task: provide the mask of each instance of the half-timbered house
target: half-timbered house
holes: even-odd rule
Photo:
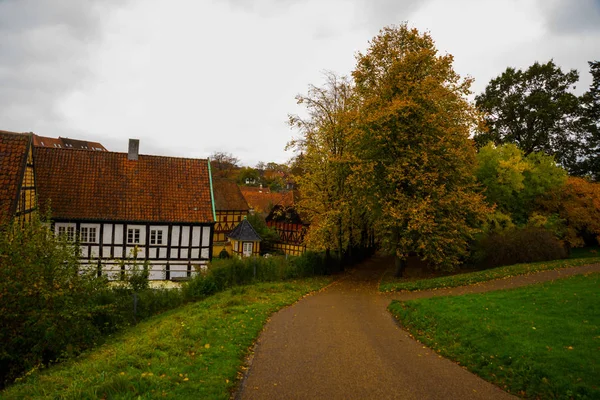
[[[298,214],[295,209],[295,201],[297,196],[294,191],[272,192],[268,188],[244,187],[241,190],[251,209],[251,211],[259,214],[265,219],[267,226],[274,229],[279,236],[279,240],[271,244],[267,251],[278,251],[288,255],[301,255],[306,249],[304,242],[304,238],[307,228]]]
[[[124,153],[38,147],[35,152],[39,202],[42,209],[50,209],[55,233],[80,243],[82,265],[99,268],[99,272],[115,277],[129,265],[132,257],[149,262],[151,279],[170,279],[190,276],[211,259],[215,211],[213,205],[209,160],[143,155],[138,155],[139,141],[130,141],[130,153]]]
[[[216,258],[224,249],[230,255],[232,252],[232,245],[227,236],[249,213],[249,207],[236,182],[230,180],[219,178],[213,180],[214,199],[216,214],[216,222],[214,230],[213,243],[213,253]]]
[[[29,221],[37,207],[32,138],[31,134],[0,131],[0,226],[9,223],[14,217],[20,224]]]

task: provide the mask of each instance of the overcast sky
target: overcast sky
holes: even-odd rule
[[[431,33],[440,52],[454,54],[456,71],[474,78],[473,92],[478,93],[509,66],[526,68],[536,61],[545,62],[552,58],[565,71],[574,68],[581,74],[577,92],[585,92],[591,82],[587,62],[600,59],[600,0],[271,0],[0,0],[0,130],[31,131],[43,136],[59,136],[99,141],[112,151],[127,151],[127,138],[140,138],[140,153],[205,158],[216,150],[234,154],[247,166],[261,161],[284,162],[293,155],[283,149],[294,133],[286,124],[287,114],[302,112],[293,97],[306,91],[309,84],[321,85],[324,69],[347,75],[354,69],[356,52],[364,52],[370,39],[384,26],[408,21],[409,25]]]

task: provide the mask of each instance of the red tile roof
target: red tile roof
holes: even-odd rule
[[[22,182],[27,160],[27,156],[31,140],[31,135],[4,131],[0,131],[0,225],[9,222],[16,210],[17,200],[20,186]]]
[[[239,186],[233,181],[225,179],[217,178],[213,180],[213,187],[215,206],[216,211],[248,211],[250,207],[249,206],[241,192]]]
[[[71,220],[107,220],[120,221],[197,223],[214,222],[210,190],[208,162],[206,159],[194,159],[141,155],[137,161],[128,161],[126,153],[47,148],[37,146],[35,153],[37,186],[40,206],[43,211],[50,205],[53,218]]]
[[[250,207],[259,213],[269,213],[274,206],[279,205],[286,207],[293,206],[294,204],[294,196],[293,191],[283,192],[272,192],[268,189],[258,189],[254,187],[241,187],[242,194],[243,194]]]
[[[60,138],[54,138],[41,136],[34,134],[33,139],[34,146],[39,147],[61,148],[76,149],[92,150],[101,151],[108,151],[101,143],[82,140],[59,137]]]

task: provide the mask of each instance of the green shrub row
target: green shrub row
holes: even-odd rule
[[[483,268],[492,268],[500,266],[553,260],[566,258],[568,256],[567,251],[564,245],[553,233],[546,229],[541,227],[531,227],[515,228],[517,227],[500,232],[493,232],[486,235],[479,239],[476,243],[473,250],[471,262],[477,266]]]
[[[27,372],[73,356],[102,342],[104,337],[148,317],[192,301],[196,301],[233,286],[258,282],[277,281],[332,273],[339,268],[340,261],[319,253],[307,252],[297,257],[279,256],[216,260],[206,270],[182,285],[181,289],[148,289],[147,274],[143,268],[126,276],[122,286],[111,285],[106,278],[96,276],[94,272],[82,273],[79,269],[79,249],[74,245],[54,236],[45,223],[34,221],[23,229],[16,227],[6,227],[0,231],[0,349],[0,388]]]

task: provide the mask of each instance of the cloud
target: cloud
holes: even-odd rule
[[[18,131],[37,131],[41,134],[49,134],[48,129],[53,126],[53,135],[65,135],[60,131],[63,118],[55,106],[58,99],[77,86],[89,76],[87,60],[95,42],[101,34],[101,21],[112,2],[68,0],[54,0],[50,2],[30,0],[0,0],[0,88],[0,120],[3,124],[0,128]]]
[[[355,0],[351,2],[340,0],[243,0],[227,0],[228,4],[234,9],[238,8],[244,11],[256,13],[262,16],[268,17],[287,12],[294,7],[304,7],[311,4],[313,9],[317,10],[321,8],[326,17],[331,21],[336,21],[336,11],[343,15],[349,10],[353,11],[354,24],[358,27],[362,27],[377,31],[386,25],[399,24],[409,19],[412,13],[430,0]],[[318,34],[328,38],[329,34],[323,26]],[[324,16],[315,14],[315,19]],[[338,10],[329,13],[333,7]]]
[[[548,28],[551,32],[559,34],[570,34],[596,32],[600,31],[600,0],[579,0],[575,1],[563,0],[554,0],[552,1],[542,1],[542,7],[546,9],[546,15]]]

